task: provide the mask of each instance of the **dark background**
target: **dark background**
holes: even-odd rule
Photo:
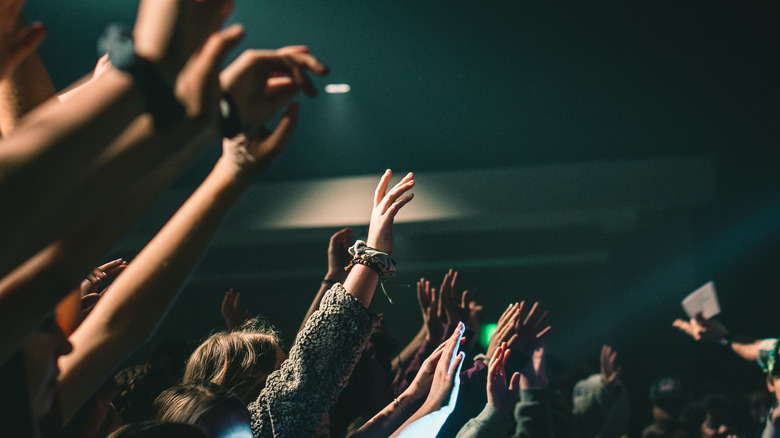
[[[474,289],[486,308],[484,320],[495,320],[510,300],[537,299],[551,310],[548,346],[553,357],[575,368],[596,357],[604,342],[616,347],[632,397],[633,432],[648,422],[647,387],[653,378],[672,372],[686,377],[697,391],[715,380],[725,387],[763,385],[760,373],[720,348],[695,344],[671,328],[672,319],[683,316],[679,303],[686,294],[714,278],[724,312],[719,318],[736,332],[756,336],[778,336],[776,270],[780,256],[778,177],[778,21],[780,5],[775,2],[675,1],[532,2],[528,1],[390,1],[238,0],[231,21],[245,24],[247,37],[241,47],[273,48],[302,43],[332,68],[332,75],[316,83],[346,82],[353,87],[349,94],[302,98],[301,121],[293,143],[256,185],[310,183],[355,176],[377,176],[386,168],[417,172],[421,189],[427,176],[448,175],[465,183],[506,170],[542,174],[555,169],[565,173],[535,179],[539,185],[479,185],[483,191],[503,202],[506,210],[455,220],[445,217],[403,221],[397,226],[399,276],[388,289],[398,303],[392,307],[378,294],[373,303],[387,317],[389,328],[403,343],[417,331],[420,319],[411,285],[420,275],[438,281],[448,266],[460,270],[463,286]],[[260,227],[243,242],[217,236],[158,336],[197,338],[220,326],[219,303],[228,286],[243,292],[248,308],[269,318],[290,341],[325,271],[327,236],[341,227],[359,222],[309,227]],[[132,23],[137,2],[112,0],[32,0],[25,6],[26,19],[44,21],[50,31],[40,50],[58,87],[63,88],[89,71],[97,60],[96,39],[110,21]],[[220,153],[216,144],[181,177],[151,214],[113,254],[130,259],[177,206],[175,200],[194,189]],[[592,165],[622,168],[631,187],[620,187],[620,180],[585,178],[582,194],[566,175]],[[704,169],[699,198],[683,195],[692,181],[664,168],[686,166],[690,159]],[[622,226],[603,226],[603,222],[576,219],[596,209],[612,217],[630,217]],[[633,168],[658,160],[669,163],[645,182],[636,179]],[[252,205],[229,217],[230,225],[251,222]],[[652,190],[659,183],[658,202],[634,202]],[[530,208],[542,214],[527,222],[514,220]],[[480,209],[480,195],[460,199]],[[559,218],[547,223],[545,214]]]

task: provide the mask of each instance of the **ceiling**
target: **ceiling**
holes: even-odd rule
[[[332,82],[351,84],[352,91],[344,95],[321,95],[315,99],[302,98],[301,121],[293,143],[268,173],[269,179],[292,179],[378,173],[387,168],[418,171],[487,168],[533,164],[725,152],[733,148],[757,150],[777,140],[778,18],[780,7],[776,2],[668,1],[543,2],[492,0],[473,2],[393,0],[389,1],[238,0],[230,21],[245,24],[247,35],[240,48],[270,48],[303,43],[333,70],[330,77],[316,80],[321,87]],[[133,23],[136,1],[34,0],[26,4],[25,16],[46,23],[50,32],[41,49],[57,84],[62,87],[89,71],[97,57],[95,41],[108,22]],[[218,151],[214,150],[183,182],[196,184]]]

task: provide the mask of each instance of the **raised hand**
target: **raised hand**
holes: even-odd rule
[[[436,365],[430,392],[423,406],[420,410],[430,412],[437,411],[446,406],[449,410],[454,409],[455,403],[457,399],[457,390],[460,380],[459,373],[465,357],[464,353],[458,351],[465,329],[465,325],[461,322],[447,341],[443,342],[444,346],[442,354]]]
[[[423,319],[423,325],[426,330],[426,341],[433,341],[441,339],[443,327],[439,312],[439,298],[435,289],[430,287],[430,282],[422,278],[417,283],[417,295]]]
[[[367,240],[367,245],[372,248],[390,254],[392,250],[392,227],[395,216],[401,208],[413,198],[413,194],[408,192],[415,184],[411,171],[388,192],[387,188],[393,173],[388,168],[381,178],[375,192],[374,201],[374,205],[371,216]]]
[[[497,411],[506,417],[511,418],[513,417],[514,406],[518,398],[520,378],[520,373],[514,373],[510,380],[509,386],[507,386],[505,371],[506,362],[509,357],[511,350],[506,347],[506,343],[502,343],[495,351],[491,358],[488,368],[487,393],[488,403]]]
[[[346,277],[345,267],[349,265],[352,257],[348,251],[350,245],[352,228],[345,228],[332,235],[329,242],[328,253],[328,271],[325,278],[334,281],[343,282]]]
[[[127,262],[120,258],[109,262],[95,268],[88,274],[87,278],[82,281],[80,288],[82,297],[97,293],[99,284],[104,280],[110,276],[117,276],[128,266]]]
[[[405,392],[415,400],[421,400],[426,398],[430,391],[438,364],[441,358],[447,343],[443,342],[426,358],[417,373],[414,379]]]
[[[541,327],[548,314],[546,310],[539,315],[539,302],[534,303],[526,315],[525,313],[527,306],[524,300],[519,305],[518,310],[519,314],[515,321],[514,334],[508,343],[512,349],[521,352],[529,357],[538,349],[541,344],[543,336],[550,330],[550,326],[541,329]]]
[[[221,307],[221,313],[228,329],[231,330],[241,326],[249,317],[249,311],[243,309],[241,303],[241,297],[240,293],[236,293],[231,287],[225,294]]]
[[[519,303],[515,303],[509,305],[498,321],[496,328],[491,336],[486,353],[487,357],[492,357],[496,350],[501,344],[509,341],[514,334],[514,328],[519,317]]]
[[[600,358],[600,368],[602,381],[607,385],[610,385],[617,381],[622,371],[622,367],[615,367],[615,360],[618,352],[614,352],[610,346],[604,345],[602,348]]]
[[[688,321],[678,319],[673,322],[673,326],[685,333],[697,341],[701,341],[718,344],[724,342],[728,336],[729,332],[727,328],[717,320],[711,319],[706,319],[700,314]]]
[[[273,132],[256,132],[252,134],[241,134],[229,139],[223,139],[223,154],[220,160],[220,164],[224,165],[234,178],[247,181],[256,173],[265,170],[275,157],[284,150],[297,124],[299,108],[298,103],[291,103],[284,112],[281,120]]]
[[[34,52],[45,36],[47,30],[39,23],[34,23],[26,27],[20,19],[21,9],[26,0],[0,0],[0,80],[10,75],[27,56]]]
[[[315,96],[317,92],[308,75],[309,71],[321,76],[328,74],[328,68],[311,55],[307,46],[290,46],[275,50],[246,50],[220,74],[220,82],[222,90],[230,95],[235,103],[241,126],[242,132],[249,133],[262,128],[263,124],[287,104],[301,91],[310,96]]]

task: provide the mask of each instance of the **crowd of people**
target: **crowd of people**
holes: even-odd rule
[[[232,0],[141,0],[133,30],[111,26],[102,40],[107,53],[88,77],[58,95],[36,49],[46,32],[41,24],[27,24],[20,14],[24,0],[0,0],[0,202],[7,207],[0,215],[0,383],[2,436],[37,437],[439,437],[626,437],[631,413],[615,350],[605,345],[600,354],[600,371],[565,389],[550,376],[546,366],[547,313],[540,303],[509,302],[484,350],[478,339],[480,305],[458,287],[458,272],[448,271],[439,286],[421,278],[416,286],[422,321],[418,334],[402,348],[370,306],[380,282],[396,274],[392,255],[394,218],[413,197],[414,175],[410,172],[393,184],[390,169],[380,177],[373,200],[366,241],[353,241],[350,228],[334,233],[328,245],[328,270],[289,351],[268,322],[247,315],[239,293],[227,291],[221,306],[226,327],[193,346],[186,341],[157,344],[146,363],[127,366],[127,359],[152,337],[230,206],[286,146],[298,122],[299,106],[292,100],[300,93],[317,95],[310,75],[326,75],[329,69],[303,45],[271,50],[247,49],[222,70],[223,59],[243,38],[242,26],[222,27],[233,7]],[[684,382],[673,376],[659,378],[650,389],[654,422],[643,429],[642,438],[780,437],[778,340],[735,337],[719,322],[699,317],[673,324],[696,341],[727,345],[740,357],[757,363],[766,374],[767,390],[757,394],[749,414],[728,398],[714,393],[692,401]],[[223,152],[206,179],[133,260],[101,260],[163,190],[200,151],[221,139]],[[281,120],[273,130],[264,129],[265,123],[281,113]]]

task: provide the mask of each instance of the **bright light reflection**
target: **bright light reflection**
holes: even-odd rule
[[[325,86],[325,91],[330,94],[341,94],[348,93],[351,89],[350,84],[329,84]]]

